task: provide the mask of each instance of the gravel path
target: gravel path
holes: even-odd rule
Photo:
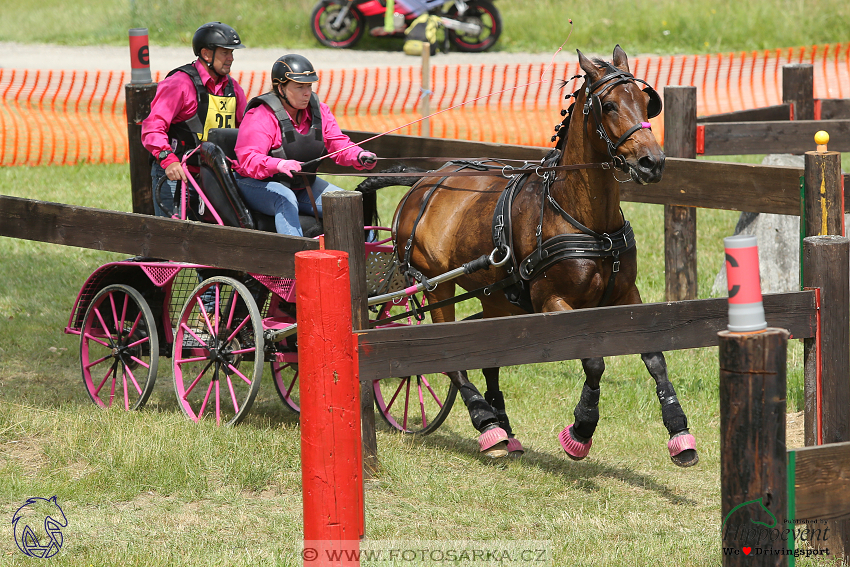
[[[0,68],[68,70],[76,69],[99,70],[129,70],[130,63],[129,47],[103,46],[65,46],[45,44],[23,44],[0,41]],[[337,68],[405,66],[419,64],[420,58],[406,55],[402,52],[323,49],[302,49],[297,52],[307,57],[318,68]],[[547,63],[553,60],[552,53],[505,53],[501,52],[467,53],[451,52],[447,54],[439,53],[430,59],[433,65],[468,64]],[[278,57],[290,52],[286,47],[276,48],[249,48],[235,52],[233,71],[267,71]],[[151,45],[151,70],[168,71],[193,59],[191,47],[164,47]],[[576,61],[576,54],[572,51],[557,53],[556,62]]]

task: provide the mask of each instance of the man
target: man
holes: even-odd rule
[[[151,171],[152,187],[155,192],[160,179],[165,176],[168,190],[159,191],[164,209],[160,207],[158,197],[154,195],[155,215],[170,217],[173,210],[174,197],[178,181],[188,182],[179,160],[206,139],[210,128],[236,128],[241,123],[246,104],[244,90],[229,76],[233,59],[233,50],[245,47],[236,31],[230,26],[217,22],[210,22],[199,27],[193,37],[193,48],[197,61],[173,70],[159,83],[148,118],[142,122],[142,144],[154,157]],[[190,171],[194,169],[190,159]]]

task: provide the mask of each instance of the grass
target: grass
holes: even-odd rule
[[[569,49],[577,47],[587,52],[607,53],[619,42],[630,53],[705,53],[776,48],[846,41],[846,22],[850,16],[850,5],[842,0],[820,0],[816,5],[802,0],[762,0],[755,2],[716,1],[709,4],[695,0],[660,0],[655,2],[616,0],[583,0],[567,3],[560,0],[498,0],[495,4],[503,18],[504,32],[495,49],[510,52],[554,52],[570,33],[569,18],[575,23]],[[320,48],[309,28],[309,16],[315,2],[311,0],[250,1],[246,0],[211,0],[203,3],[187,0],[79,0],[71,4],[58,0],[41,0],[36,3],[22,3],[11,0],[0,0],[4,17],[0,22],[0,36],[4,41],[41,42],[75,45],[126,45],[128,28],[148,27],[152,44],[190,46],[193,31],[205,21],[219,20],[235,26],[246,45],[254,47]],[[357,48],[362,50],[401,49],[401,41],[366,37]]]
[[[297,550],[302,538],[301,481],[298,420],[284,409],[267,382],[246,421],[233,429],[186,421],[175,402],[168,359],[161,359],[159,380],[147,410],[133,413],[96,409],[81,386],[77,337],[62,333],[80,285],[99,264],[120,257],[109,253],[0,238],[0,507],[9,518],[28,497],[56,495],[69,522],[62,551],[50,561],[56,565],[186,566],[302,565]],[[607,359],[600,406],[601,420],[591,456],[579,463],[565,459],[555,436],[570,420],[584,378],[578,361],[503,368],[503,386],[514,426],[529,450],[520,461],[492,463],[478,459],[474,432],[462,407],[456,408],[438,431],[423,440],[401,437],[382,428],[378,434],[381,471],[366,487],[366,538],[374,547],[395,539],[411,550],[433,541],[546,541],[556,564],[652,566],[673,562],[687,566],[720,565],[719,420],[716,348],[666,353],[670,371],[701,451],[701,464],[685,471],[670,464],[653,384],[637,355]],[[131,209],[126,166],[0,168],[0,193],[126,211]],[[640,285],[646,302],[663,300],[663,214],[660,206],[624,203],[624,212],[635,228],[640,254]],[[707,291],[723,259],[721,237],[732,233],[737,213],[700,210],[698,242],[701,290]],[[788,411],[802,409],[802,350],[795,340],[789,346]],[[0,538],[0,565],[28,565],[10,537]],[[388,223],[402,189],[379,192],[384,223]],[[350,188],[351,178],[336,177],[331,181]],[[472,379],[483,386],[481,372],[472,372]],[[798,565],[825,565],[811,560],[799,560]],[[472,313],[470,303],[459,312]]]

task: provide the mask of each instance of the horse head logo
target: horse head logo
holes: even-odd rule
[[[761,499],[754,499],[735,506],[726,516],[721,527],[721,533],[730,517],[735,513],[741,509],[748,506],[753,505],[749,510],[752,516],[756,516],[760,511],[764,511],[772,522],[770,523],[757,520],[752,517],[748,518],[750,522],[757,525],[763,526],[768,529],[772,529],[775,528],[778,522],[776,516],[765,505]]]
[[[49,499],[36,497],[28,499],[15,513],[12,519],[15,541],[21,552],[31,557],[42,558],[48,558],[54,556],[61,548],[63,544],[63,535],[60,529],[68,526],[68,522],[54,495]]]

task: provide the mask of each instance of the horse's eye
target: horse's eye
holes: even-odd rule
[[[603,112],[608,113],[613,112],[617,110],[617,106],[615,103],[611,102],[607,102],[603,103],[602,108]]]

